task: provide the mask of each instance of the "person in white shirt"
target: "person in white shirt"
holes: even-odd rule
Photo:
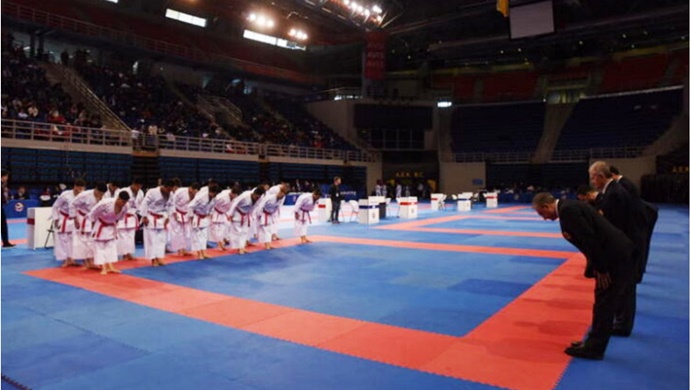
[[[143,182],[138,178],[134,178],[130,186],[117,190],[116,198],[120,192],[125,192],[129,195],[128,198],[126,213],[123,218],[118,221],[117,226],[117,252],[119,256],[123,256],[123,260],[134,260],[133,255],[135,251],[135,234],[139,226],[138,212],[144,199],[144,192],[142,189]]]
[[[118,261],[117,244],[117,224],[119,220],[123,219],[127,212],[129,197],[129,193],[125,191],[120,191],[116,198],[110,198],[102,199],[91,211],[88,217],[93,223],[94,264],[101,267],[101,274],[105,276],[108,272],[119,273],[122,272],[114,267],[114,263]]]
[[[106,198],[116,198],[119,190],[119,186],[115,182],[111,181],[107,183],[106,182],[107,189],[104,193],[103,197]]]
[[[208,190],[205,194],[200,192],[190,201],[187,208],[188,212],[191,216],[191,251],[196,252],[198,259],[206,259],[210,258],[206,253],[207,242],[209,235],[210,215],[211,211],[214,207],[214,199],[220,191],[219,185],[213,184],[208,186]]]
[[[282,207],[287,197],[283,196],[280,200],[280,206],[275,216],[276,222],[271,225],[271,239],[275,241],[276,240],[280,240],[280,237],[277,235],[278,231],[278,220],[280,216],[280,207]],[[271,187],[267,190],[266,195],[275,195],[279,192],[283,192],[284,195],[288,195],[289,189],[289,184],[283,181],[282,183]]]
[[[238,249],[238,254],[246,254],[245,248],[247,243],[248,234],[253,210],[255,204],[264,193],[263,188],[258,187],[252,191],[245,191],[233,200],[230,209],[228,213],[231,217],[231,226],[230,239],[232,249]]]
[[[304,193],[297,198],[294,208],[295,224],[295,229],[303,244],[312,242],[307,237],[307,228],[310,223],[311,225],[311,219],[310,212],[313,211],[321,195],[320,188],[316,187],[311,193]]]
[[[144,246],[146,259],[150,260],[154,267],[165,265],[164,261],[169,210],[171,206],[170,194],[173,189],[173,184],[172,180],[165,180],[161,186],[154,188],[148,190],[142,203],[140,211],[142,218],[141,222],[144,229]]]
[[[229,242],[229,235],[230,215],[228,214],[233,200],[237,197],[241,190],[239,186],[234,186],[233,189],[227,189],[222,191],[216,195],[214,207],[211,213],[210,241],[216,242],[217,248],[224,251],[226,246]]]
[[[96,268],[93,263],[93,247],[91,238],[92,222],[87,217],[90,212],[103,197],[107,189],[105,183],[99,181],[93,189],[83,191],[73,199],[70,205],[70,214],[75,216],[74,222],[76,230],[73,234],[72,259],[84,259],[84,269],[92,268]]]
[[[62,262],[62,268],[71,265],[76,265],[72,257],[74,221],[75,217],[75,211],[70,209],[70,205],[74,198],[85,189],[86,183],[80,179],[75,180],[73,189],[63,191],[53,204],[52,209],[52,215],[54,234],[54,253],[56,260]]]
[[[171,217],[169,226],[170,230],[169,234],[170,246],[171,251],[181,256],[186,256],[191,246],[191,226],[192,214],[188,211],[188,206],[192,200],[196,196],[199,191],[200,187],[199,183],[194,182],[188,187],[183,187],[179,188],[171,195],[172,199]]]
[[[272,249],[272,228],[277,222],[280,208],[285,195],[281,189],[278,193],[270,195],[266,195],[259,200],[255,208],[255,217],[258,227],[258,238],[260,243],[264,243],[265,249]]]

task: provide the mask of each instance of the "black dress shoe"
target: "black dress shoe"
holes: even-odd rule
[[[16,246],[15,244],[9,243],[4,243],[2,247],[5,248],[11,248]]]
[[[604,356],[603,352],[598,352],[592,349],[587,347],[583,344],[579,346],[572,346],[565,349],[565,353],[573,357],[594,360],[603,360]]]

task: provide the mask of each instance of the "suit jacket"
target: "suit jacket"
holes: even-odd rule
[[[587,260],[585,272],[586,277],[594,277],[594,271],[601,273],[609,273],[613,279],[632,278],[635,271],[632,255],[634,248],[633,242],[621,231],[603,217],[593,207],[586,203],[573,200],[560,200],[558,204],[559,221],[563,236],[583,253]]]
[[[598,197],[595,205],[597,209],[601,211],[604,217],[616,227],[622,231],[637,245],[646,239],[647,225],[640,200],[632,197],[617,181],[611,181],[608,186],[605,193]]]
[[[337,186],[334,184],[332,184],[329,189],[329,196],[332,200],[332,202],[338,201],[338,203],[341,199],[341,195],[339,186]]]
[[[621,176],[618,182],[632,197],[635,203],[638,201],[642,204],[636,204],[637,207],[641,207],[643,215],[644,220],[647,225],[650,232],[653,230],[655,224],[658,217],[658,207],[651,203],[647,202],[641,198],[641,195],[638,189],[633,182],[624,176]]]
[[[640,193],[638,189],[634,183],[626,177],[625,176],[621,176],[619,180],[617,182],[631,195],[636,198],[640,198]]]

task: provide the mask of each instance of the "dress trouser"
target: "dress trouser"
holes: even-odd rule
[[[628,278],[614,278],[613,275],[611,283],[606,289],[602,289],[597,286],[594,291],[595,297],[593,308],[592,324],[590,332],[585,344],[587,348],[591,349],[598,353],[604,353],[608,344],[611,334],[616,311],[624,300],[630,289],[630,284],[635,284]]]
[[[332,209],[330,217],[331,222],[332,221],[337,221],[339,220],[340,202],[338,201],[334,201],[336,202],[332,202]]]
[[[8,227],[7,220],[4,209],[5,205],[2,205],[1,210],[1,224],[2,222],[1,229],[1,234],[2,242],[3,246],[6,245],[10,244],[8,236]]]

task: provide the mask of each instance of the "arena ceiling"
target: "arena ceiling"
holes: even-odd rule
[[[496,10],[496,0],[439,0],[431,1],[409,0],[361,0],[361,4],[378,5],[383,9],[383,20],[379,26],[364,23],[358,18],[336,12],[344,0],[216,0],[210,1],[216,9],[242,21],[249,9],[272,9],[279,17],[303,24],[311,32],[309,45],[320,50],[333,50],[356,43],[360,45],[364,42],[364,32],[380,28],[388,33],[389,65],[396,69],[417,68],[425,64],[434,68],[484,64],[506,64],[528,61],[537,64],[581,56],[601,55],[615,51],[682,42],[688,38],[688,0],[553,0],[555,33],[520,39],[510,39],[510,20]],[[512,0],[511,7],[534,3],[536,0]]]

